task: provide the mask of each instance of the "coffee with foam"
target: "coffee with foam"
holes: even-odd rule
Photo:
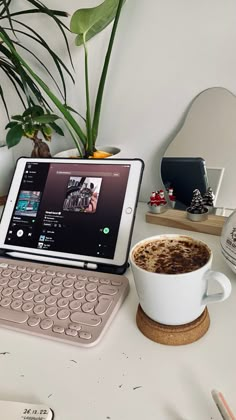
[[[206,264],[210,257],[211,252],[207,245],[201,242],[185,236],[180,236],[172,238],[164,237],[150,241],[145,242],[138,246],[133,251],[133,258],[136,265],[141,268],[147,271],[164,274],[181,274],[194,271],[202,267]]]

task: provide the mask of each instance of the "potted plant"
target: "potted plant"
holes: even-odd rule
[[[80,125],[73,115],[73,111],[60,100],[52,91],[44,81],[37,75],[29,64],[24,60],[10,40],[0,29],[0,36],[10,51],[14,56],[17,63],[24,68],[24,69],[50,99],[62,114],[65,122],[72,136],[80,157],[88,157],[96,155],[96,142],[98,133],[100,117],[104,88],[112,50],[115,36],[124,0],[104,0],[102,4],[92,8],[76,10],[71,19],[70,26],[72,32],[77,34],[76,41],[77,45],[82,45],[84,49],[84,64],[85,80],[86,102],[86,117],[83,119],[84,125]],[[99,32],[103,30],[113,19],[113,23],[109,41],[95,101],[94,112],[92,112],[92,107],[90,102],[90,98],[88,62],[88,56],[87,41]]]
[[[45,96],[38,87],[33,77],[27,72],[22,64],[16,59],[15,55],[7,45],[3,38],[7,39],[14,51],[16,47],[30,56],[38,67],[48,76],[51,81],[57,88],[64,104],[66,104],[66,86],[64,76],[64,72],[74,81],[72,74],[61,59],[33,26],[27,25],[25,17],[30,18],[35,15],[40,16],[46,16],[51,24],[55,25],[64,40],[71,63],[72,63],[70,51],[66,33],[67,29],[61,18],[69,16],[65,11],[49,9],[41,1],[35,0],[25,0],[24,4],[16,7],[14,0],[0,0],[0,98],[9,121],[10,117],[8,98],[9,87],[14,87],[11,91],[19,100],[19,106],[26,110],[35,105],[39,105],[43,108],[45,113],[50,112],[50,106]],[[35,52],[39,45],[43,56],[49,58],[54,64],[54,74],[48,70],[44,63]]]
[[[49,147],[45,141],[51,141],[52,132],[54,131],[60,135],[64,135],[63,131],[55,122],[59,117],[49,111],[46,112],[43,107],[38,105],[28,107],[21,115],[12,116],[11,121],[7,124],[6,129],[10,129],[9,130],[6,137],[6,142],[9,149],[19,143],[22,137],[25,137],[33,141],[33,150],[31,154],[32,157],[50,157],[51,155]]]

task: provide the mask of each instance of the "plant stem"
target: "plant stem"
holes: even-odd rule
[[[101,108],[102,102],[105,83],[109,64],[112,49],[116,32],[120,16],[120,15],[124,0],[119,0],[118,7],[117,5],[117,10],[112,28],[112,29],[108,46],[106,55],[102,72],[99,84],[96,100],[94,114],[92,129],[93,140],[93,144],[95,144],[98,132],[99,123],[100,119]]]
[[[87,137],[87,141],[86,152],[85,150],[86,155],[90,156],[93,154],[93,150],[92,133],[91,120],[90,100],[89,89],[89,85],[88,64],[88,53],[86,44],[85,35],[83,37],[83,42],[85,58],[85,77],[86,97],[86,117]]]

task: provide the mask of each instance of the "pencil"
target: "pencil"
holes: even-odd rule
[[[221,415],[224,420],[236,420],[236,418],[232,412],[229,406],[222,393],[216,390],[212,390],[211,393],[214,401]]]

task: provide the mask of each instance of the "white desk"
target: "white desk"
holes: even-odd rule
[[[220,252],[218,237],[204,234],[188,232],[193,236],[207,242],[214,252],[214,269],[222,271],[231,278],[233,288],[231,297],[225,302],[209,306],[211,325],[206,335],[198,341],[189,345],[177,347],[164,346],[153,342],[144,337],[136,327],[135,318],[138,301],[130,269],[126,272],[131,284],[131,292],[100,344],[90,349],[84,349],[57,343],[10,331],[0,328],[0,399],[5,399],[48,404],[55,412],[55,420],[216,420],[220,420],[221,417],[211,397],[210,390],[214,388],[221,390],[225,395],[232,409],[236,414],[236,401],[235,397],[236,381],[235,369],[236,365],[236,277],[226,265]],[[145,237],[156,234],[181,231],[177,229],[148,224],[145,221],[146,204],[139,204],[132,243]]]

